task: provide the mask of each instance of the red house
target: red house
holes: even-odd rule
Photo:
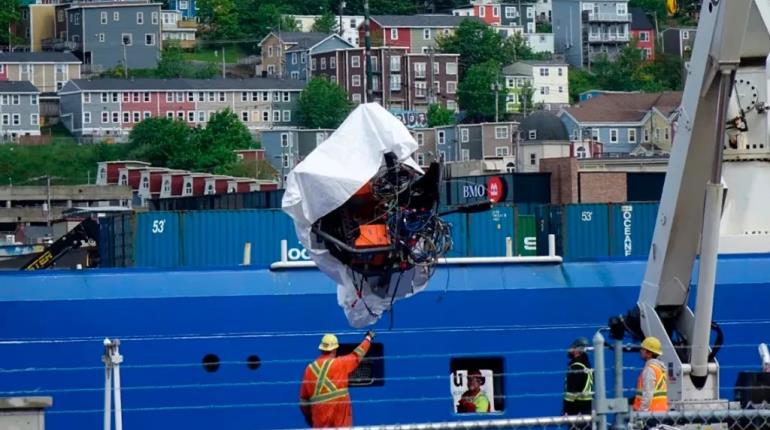
[[[379,15],[370,17],[370,25],[371,43],[373,47],[405,47],[412,53],[427,53],[431,48],[436,49],[436,37],[451,34],[459,25],[465,19],[479,20],[479,18],[463,16],[445,15]],[[363,23],[359,28],[359,43],[362,47],[365,42],[365,33]]]
[[[654,60],[655,56],[655,42],[656,36],[655,29],[649,18],[642,8],[630,8],[632,20],[629,30],[631,37],[637,40],[637,47],[643,50],[644,57],[648,60]]]

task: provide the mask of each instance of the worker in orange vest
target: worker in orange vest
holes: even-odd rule
[[[354,349],[353,353],[337,357],[336,352],[339,346],[336,335],[330,334],[324,335],[319,346],[322,353],[317,359],[308,365],[305,371],[300,393],[300,407],[307,424],[315,428],[334,427],[352,427],[352,410],[348,388],[348,377],[357,368],[368,351],[375,335],[373,331],[369,331],[362,342]]]
[[[645,362],[644,368],[639,376],[633,406],[633,411],[654,412],[664,412],[668,411],[667,389],[667,377],[664,364],[658,358],[662,352],[661,341],[654,337],[646,337],[641,345],[640,355]]]

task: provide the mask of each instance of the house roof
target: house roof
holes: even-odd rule
[[[40,92],[33,84],[28,81],[0,81],[0,93],[34,93],[36,94]]]
[[[508,76],[517,75],[532,76],[532,67],[546,66],[551,67],[569,67],[566,63],[550,61],[545,61],[529,60],[527,61],[521,61],[505,66],[502,70],[503,74]]]
[[[321,41],[329,36],[329,34],[320,32],[273,32],[274,35],[279,36],[281,40],[285,43],[289,44],[306,43],[311,43],[307,46],[310,46]]]
[[[569,138],[567,130],[563,122],[552,112],[542,110],[536,111],[521,120],[519,128],[522,134],[523,140],[528,140],[528,134],[530,130],[536,130],[536,140],[540,141],[547,140],[561,140],[568,141]]]
[[[159,91],[168,90],[298,90],[304,89],[304,83],[298,80],[266,78],[251,78],[249,79],[133,79],[129,80],[121,79],[97,79],[93,80],[81,79],[71,80],[67,87],[72,83],[75,88],[64,88],[62,93],[77,89],[91,91],[128,90],[146,91],[151,90]]]
[[[372,16],[371,20],[376,22],[383,27],[457,27],[463,20],[470,19],[484,22],[476,17],[435,14],[425,14],[421,15],[380,15]]]
[[[632,17],[630,28],[632,30],[653,30],[654,27],[649,18],[643,9],[635,7],[630,8],[630,10]]]
[[[69,9],[90,8],[101,8],[124,7],[132,7],[155,6],[161,7],[163,5],[160,3],[147,2],[137,1],[97,1],[99,2],[77,3],[72,3]]]
[[[574,107],[564,108],[564,110],[578,121],[591,123],[634,122],[642,121],[646,115],[652,108],[656,108],[667,116],[679,107],[682,96],[682,92],[665,92],[661,93],[640,93],[634,94],[624,93],[620,94],[614,93],[603,94],[585,101]]]
[[[81,62],[75,55],[69,52],[0,52],[0,63],[69,63],[80,64]]]
[[[305,51],[313,48],[330,39],[338,39],[346,45],[352,48],[354,46],[338,35],[334,34],[324,34],[324,38],[318,39],[314,37],[310,38],[306,38],[298,39],[300,40],[285,52],[294,52]],[[324,33],[311,33],[314,34],[322,34]]]

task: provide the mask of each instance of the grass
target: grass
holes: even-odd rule
[[[187,51],[183,53],[183,59],[190,61],[200,61],[220,64],[222,60],[221,55],[221,48],[216,49],[214,48],[200,48],[193,51]],[[237,60],[247,55],[242,49],[236,46],[227,46],[225,49],[225,59],[226,63],[236,63]]]

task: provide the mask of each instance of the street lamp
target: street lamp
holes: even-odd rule
[[[490,85],[490,89],[494,92],[495,100],[495,122],[499,122],[499,91],[502,90],[502,85],[498,82],[496,82]]]

